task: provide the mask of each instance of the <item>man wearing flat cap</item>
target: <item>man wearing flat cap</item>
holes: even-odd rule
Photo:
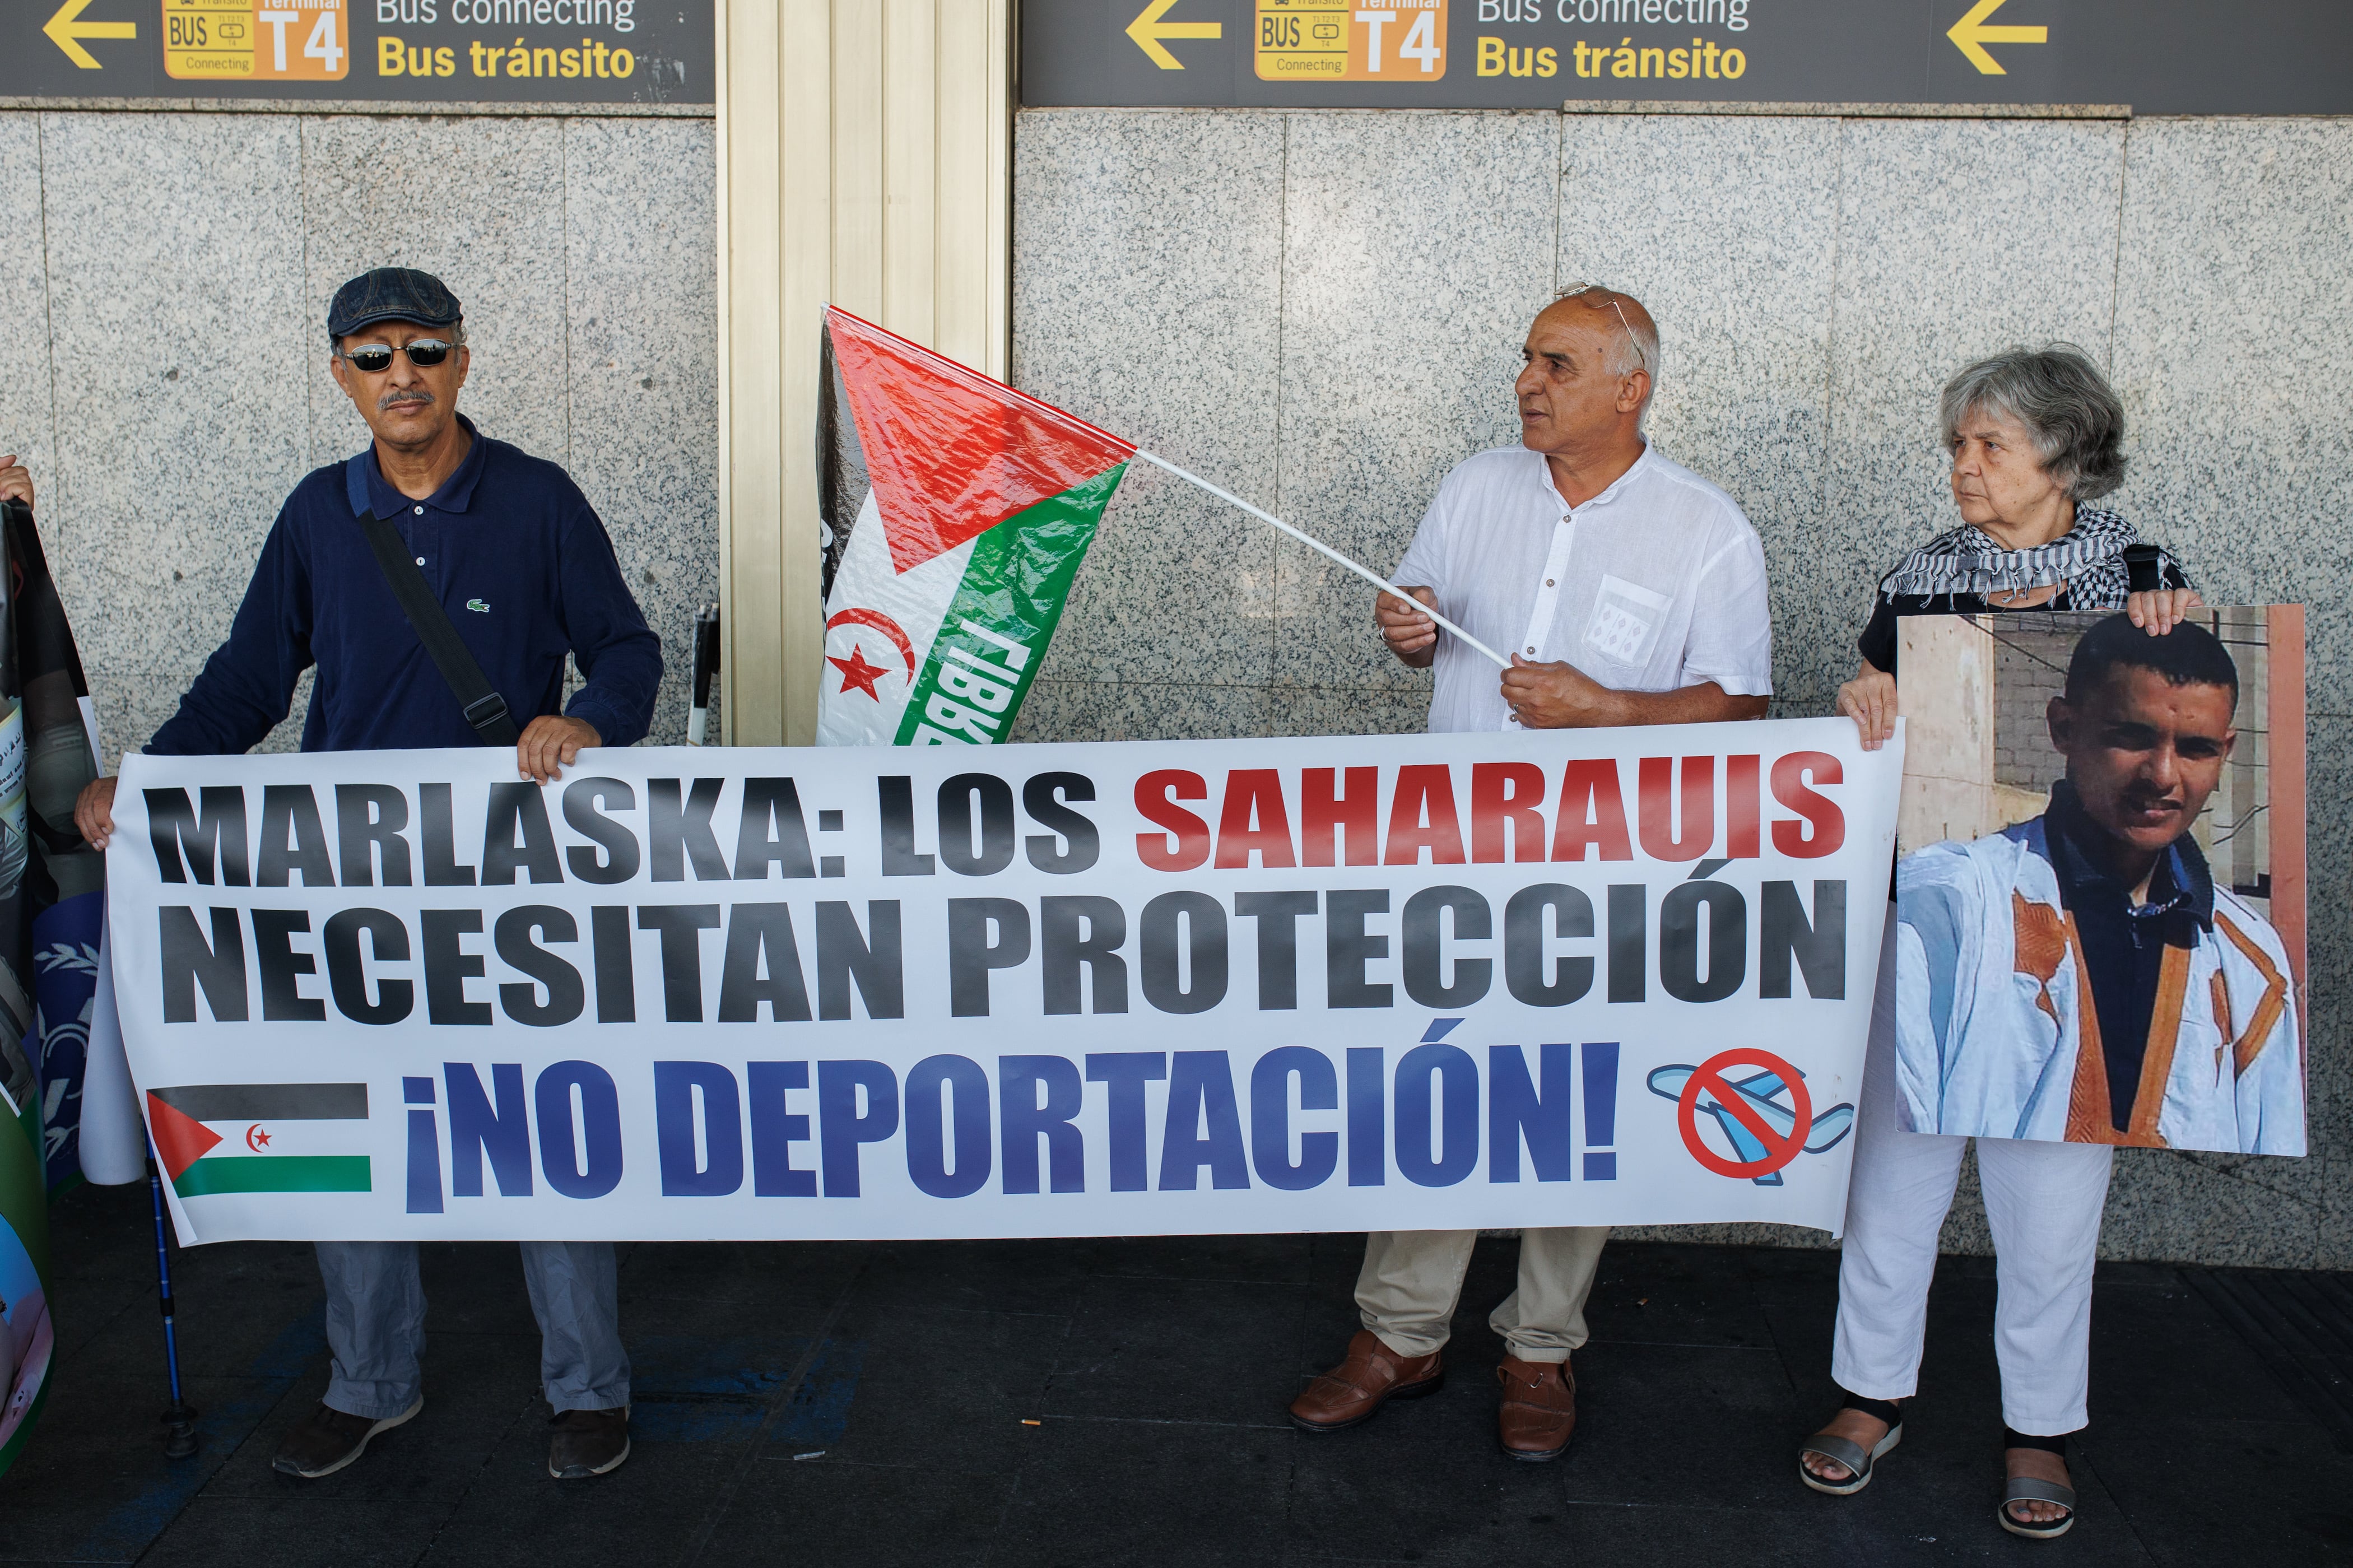
[[[647,734],[661,668],[659,641],[645,624],[597,515],[562,468],[484,436],[455,406],[470,362],[459,302],[436,277],[389,267],[351,279],[329,308],[330,373],[373,432],[370,448],[305,477],[277,516],[229,635],[144,750],[160,755],[246,752],[287,717],[300,674],[317,669],[301,745],[305,752],[513,745],[520,774],[545,784],[586,748],[633,743]],[[274,1461],[279,1472],[311,1479],[352,1464],[376,1434],[411,1420],[422,1408],[423,1295],[415,1243],[319,1242],[333,1373],[322,1403],[289,1432]],[[543,1390],[554,1414],[548,1469],[559,1479],[606,1473],[628,1457],[629,1365],[618,1335],[615,1251],[608,1242],[522,1242],[523,1274],[543,1336]],[[76,820],[90,843],[105,847],[116,781],[108,777],[83,791]],[[568,703],[561,701],[567,654],[584,680]]]

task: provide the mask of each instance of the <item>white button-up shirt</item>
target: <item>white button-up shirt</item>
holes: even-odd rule
[[[1477,454],[1456,467],[1442,482],[1393,580],[1435,590],[1438,609],[1497,651],[1544,662],[1567,662],[1612,689],[1659,693],[1714,681],[1730,695],[1770,695],[1771,634],[1761,542],[1736,504],[1722,490],[1649,447],[1625,474],[1581,507],[1568,507],[1555,486],[1544,454],[1516,445]],[[1428,729],[1433,732],[1494,731],[1517,726],[1499,689],[1500,670],[1441,629]]]

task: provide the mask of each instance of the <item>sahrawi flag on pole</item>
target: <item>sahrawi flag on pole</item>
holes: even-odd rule
[[[831,306],[825,312],[818,438],[820,508],[826,524],[825,644],[818,734],[820,745],[987,744],[1006,740],[1058,623],[1081,563],[1130,459],[1145,460],[1256,516],[1381,589],[1386,580],[1276,518],[1126,440]],[[1500,666],[1508,662],[1442,616],[1422,611]]]
[[[1073,579],[1134,447],[1067,414],[837,309],[826,310],[818,436],[820,504],[828,529],[825,647],[818,742],[836,745],[991,743],[1005,740],[1060,616]]]

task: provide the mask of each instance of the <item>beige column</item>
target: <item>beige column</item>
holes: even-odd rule
[[[1965,841],[1984,836],[1999,827],[1994,763],[1994,646],[1982,627],[1960,616],[1918,616],[1899,622],[1900,707],[1905,720],[1905,755],[1899,809],[1898,855],[1947,839]]]
[[[720,462],[725,742],[733,744],[808,744],[814,732],[822,633],[814,445],[820,308],[831,302],[1001,378],[1008,373],[1012,0],[723,0],[718,9]]]

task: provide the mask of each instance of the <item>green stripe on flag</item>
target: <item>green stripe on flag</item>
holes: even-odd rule
[[[1038,671],[1083,558],[1127,464],[1123,463],[1060,494],[1045,500],[979,536],[906,707],[895,743],[903,745],[932,740],[925,728],[965,742],[987,743],[1004,740]]]
[[[370,1157],[345,1155],[209,1156],[192,1163],[174,1182],[174,1190],[183,1197],[229,1194],[293,1192],[371,1192]]]

